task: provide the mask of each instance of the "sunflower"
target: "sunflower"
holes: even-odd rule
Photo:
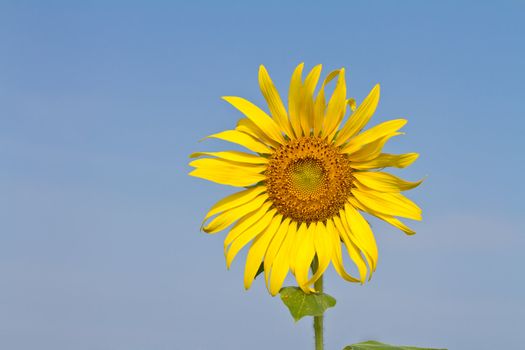
[[[344,67],[329,73],[322,83],[316,95],[315,92],[321,73],[321,65],[315,66],[302,80],[304,64],[299,64],[293,73],[289,89],[287,110],[265,67],[261,65],[258,78],[261,91],[268,104],[269,114],[243,98],[230,96],[222,98],[244,114],[234,129],[214,134],[207,137],[227,141],[247,149],[250,153],[234,150],[218,152],[199,152],[191,155],[192,176],[243,189],[215,203],[205,217],[202,228],[206,233],[215,233],[232,226],[224,242],[226,262],[228,269],[240,250],[251,242],[245,267],[244,284],[248,290],[257,274],[263,270],[267,288],[272,296],[278,293],[289,271],[294,275],[299,287],[306,293],[314,291],[313,285],[320,278],[331,263],[339,275],[347,281],[364,283],[376,269],[378,253],[373,233],[362,213],[368,213],[394,226],[410,235],[416,233],[397,218],[421,220],[421,208],[400,193],[420,185],[421,181],[409,182],[381,170],[386,167],[405,168],[418,158],[418,153],[396,154],[382,153],[382,148],[391,137],[402,134],[399,130],[407,123],[404,119],[391,120],[362,131],[375,111],[379,100],[380,88],[377,84],[357,108],[355,100],[347,97]],[[354,264],[356,273],[351,274],[343,259],[343,246]],[[336,84],[327,103],[325,96],[325,87],[332,79]],[[309,273],[314,261],[317,269]],[[345,121],[347,110],[350,115]]]

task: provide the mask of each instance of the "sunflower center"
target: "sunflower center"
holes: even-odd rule
[[[291,184],[291,187],[295,188],[299,194],[308,196],[316,193],[322,189],[322,186],[325,180],[325,171],[322,165],[322,163],[312,158],[308,158],[304,159],[300,159],[294,163],[290,164],[288,171]]]
[[[277,149],[270,159],[266,173],[266,184],[269,196],[275,207],[283,216],[288,217],[298,222],[304,222],[323,221],[337,214],[348,198],[352,184],[351,166],[345,154],[340,154],[335,147],[325,142],[322,138],[314,137],[302,137],[291,141]]]

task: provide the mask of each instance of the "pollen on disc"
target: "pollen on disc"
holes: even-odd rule
[[[352,175],[349,161],[344,154],[340,154],[335,147],[326,143],[323,139],[316,137],[303,137],[291,141],[277,149],[270,159],[266,174],[266,184],[269,196],[277,210],[284,216],[299,222],[306,222],[323,221],[337,214],[344,205],[350,193],[352,182]]]
[[[296,190],[298,195],[312,195],[318,193],[322,188],[325,181],[325,170],[321,162],[313,158],[304,158],[306,159],[301,159],[289,165],[288,174],[291,188]]]

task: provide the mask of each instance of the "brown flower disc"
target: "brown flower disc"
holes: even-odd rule
[[[352,171],[348,158],[343,154],[339,153],[337,148],[327,143],[320,137],[302,137],[290,141],[276,150],[270,159],[266,173],[266,183],[268,195],[279,213],[298,222],[307,222],[324,221],[336,215],[344,205],[350,193],[352,182]]]

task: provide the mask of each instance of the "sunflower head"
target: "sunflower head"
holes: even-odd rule
[[[421,219],[421,208],[400,193],[420,185],[421,181],[410,182],[381,170],[386,167],[405,168],[418,158],[417,153],[397,154],[382,153],[382,148],[391,137],[402,134],[399,130],[406,124],[406,120],[398,119],[385,122],[363,131],[377,107],[380,89],[377,84],[357,109],[355,100],[347,97],[344,69],[335,70],[327,75],[320,85],[318,93],[314,94],[320,80],[321,66],[316,66],[303,78],[303,64],[299,64],[291,76],[287,110],[264,66],[259,68],[259,86],[268,104],[269,114],[241,97],[223,97],[244,115],[235,128],[208,136],[237,144],[248,151],[199,152],[191,155],[195,159],[189,164],[195,168],[189,175],[242,189],[216,203],[204,218],[203,230],[209,234],[230,228],[224,243],[226,261],[228,267],[241,249],[250,243],[245,270],[245,287],[249,288],[258,271],[263,268],[267,287],[272,295],[278,293],[289,271],[294,275],[300,288],[308,294],[316,280],[320,278],[331,263],[339,275],[347,281],[364,283],[375,270],[378,256],[376,243],[368,222],[361,214],[366,213],[385,221],[409,234],[416,233],[397,218]],[[349,272],[343,261],[343,249],[354,264],[356,273]],[[330,99],[325,96],[325,86],[333,80],[336,84]],[[317,270],[309,272],[315,258]]]

